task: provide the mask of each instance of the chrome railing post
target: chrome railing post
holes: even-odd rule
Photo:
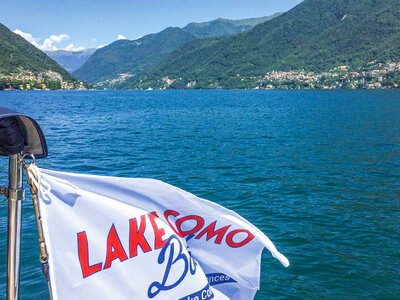
[[[9,155],[9,175],[8,198],[8,232],[7,255],[7,300],[17,300],[19,297],[19,279],[20,257],[21,212],[22,200],[24,197],[24,193],[22,189],[22,164],[20,160],[21,154]]]

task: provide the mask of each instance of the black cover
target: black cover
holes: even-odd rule
[[[7,156],[21,152],[34,154],[36,158],[45,158],[48,154],[47,145],[41,129],[37,122],[31,118],[17,113],[6,108],[0,107],[0,156]]]

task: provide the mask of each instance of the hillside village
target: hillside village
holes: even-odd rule
[[[321,73],[301,71],[277,71],[275,70],[268,72],[264,75],[247,77],[236,74],[238,85],[242,88],[261,90],[268,89],[394,89],[399,88],[400,76],[400,62],[384,63],[374,61],[369,63],[366,67],[354,70],[345,65],[338,66],[326,72]],[[36,75],[30,70],[22,70],[18,73],[13,73],[8,75],[0,73],[0,90],[85,90],[93,88],[86,83],[79,81],[72,82],[64,81],[62,77],[59,73],[51,71],[42,72]],[[165,76],[164,79],[145,89],[173,89],[177,88],[192,89],[196,89],[196,80],[189,80],[186,84],[183,78],[174,79]],[[123,74],[117,79],[98,83],[95,87],[101,89],[114,87],[132,76],[131,74]],[[211,88],[219,89],[224,88],[216,83]]]
[[[4,74],[0,72],[0,90],[86,90],[90,87],[86,83],[78,81],[64,81],[62,76],[57,72],[52,71],[48,70],[47,71],[36,74],[29,70],[19,70],[19,73]]]
[[[378,2],[371,0],[360,1],[356,0],[315,0],[302,2],[286,13],[253,19],[233,20],[219,19],[203,23],[191,23],[184,27],[169,27],[157,33],[147,35],[134,40],[119,40],[98,49],[81,61],[82,65],[71,74],[61,67],[66,57],[77,55],[63,51],[63,56],[47,51],[55,61],[22,37],[0,24],[0,90],[22,90],[119,89],[151,90],[156,89],[255,89],[259,90],[276,89],[400,89],[400,67],[398,42],[400,35],[399,7],[395,4],[400,0],[390,0]],[[371,13],[371,6],[380,7]]]
[[[370,62],[369,66],[355,70],[350,70],[348,66],[343,65],[322,73],[306,72],[302,71],[298,72],[294,71],[284,72],[275,71],[269,72],[262,78],[256,78],[252,77],[251,79],[258,81],[259,85],[255,88],[262,89],[273,89],[277,88],[284,89],[356,89],[390,89],[399,87],[400,67],[400,62],[383,64],[385,63]]]
[[[399,88],[400,76],[400,62],[382,63],[372,61],[366,66],[355,70],[345,65],[338,66],[326,72],[316,73],[318,72],[294,71],[270,71],[263,75],[246,77],[236,73],[236,80],[234,83],[237,87],[242,88],[262,90],[265,89],[394,89]],[[155,87],[146,87],[149,89],[160,88],[159,84],[162,84],[161,89],[169,89],[180,88],[185,80],[182,78],[173,79],[175,78],[164,77],[161,81],[154,83]],[[196,89],[197,80],[188,80],[185,84],[184,88],[189,89]],[[221,89],[228,87],[220,86],[218,82],[214,82],[209,88]]]

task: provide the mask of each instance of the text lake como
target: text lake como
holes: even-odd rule
[[[291,266],[286,269],[265,250],[262,259],[260,290],[255,299],[280,298],[398,298],[400,292],[400,92],[347,91],[55,91],[34,91],[30,92],[0,92],[0,105],[35,118],[43,129],[49,148],[49,158],[38,160],[39,167],[63,171],[127,177],[142,177],[159,179],[234,210],[260,228],[290,260]],[[47,288],[38,257],[37,236],[30,196],[23,202],[23,220],[21,254],[21,299],[47,299]],[[0,300],[6,297],[7,201],[1,201],[0,209]],[[8,163],[6,158],[0,158],[0,185],[6,185]]]

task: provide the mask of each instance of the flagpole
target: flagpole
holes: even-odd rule
[[[22,154],[29,152],[37,158],[43,158],[47,157],[48,153],[46,141],[42,131],[38,123],[33,119],[4,107],[0,107],[0,156],[8,156],[9,160],[9,180],[8,187],[1,187],[1,194],[8,198],[8,224],[7,247],[7,289],[6,296],[7,300],[19,300],[20,253],[21,223],[22,201],[25,195],[22,185],[23,177],[23,163]]]
[[[40,254],[40,261],[42,264],[42,271],[45,276],[47,281],[50,300],[53,300],[52,292],[50,276],[49,271],[48,255],[43,229],[39,206],[40,176],[36,171],[31,170],[31,168],[36,168],[36,159],[34,155],[29,153],[25,153],[21,158],[22,164],[26,172],[27,178],[27,182],[29,186],[32,198],[35,217],[38,235],[39,246]],[[28,165],[25,161],[26,156],[33,160]]]
[[[8,232],[7,255],[7,300],[17,300],[19,297],[19,280],[20,258],[20,246],[21,224],[21,206],[24,195],[24,191],[22,188],[22,164],[20,160],[21,154],[15,154],[13,155],[9,155],[9,174],[8,197]]]

